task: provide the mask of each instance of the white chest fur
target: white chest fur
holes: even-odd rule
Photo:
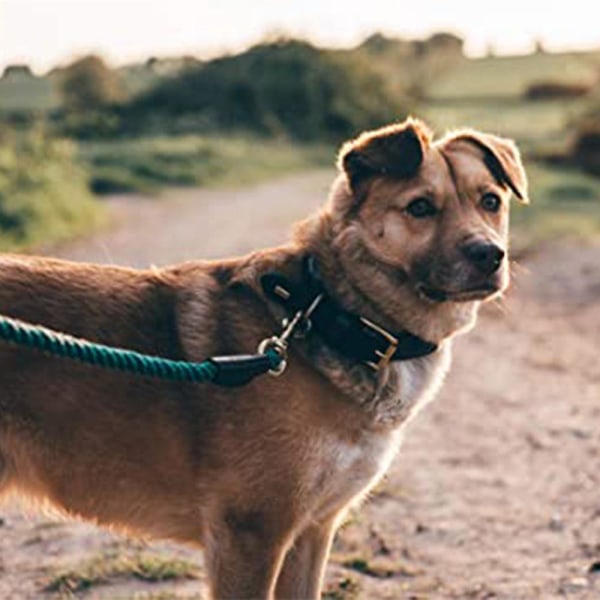
[[[315,463],[313,482],[314,497],[318,497],[316,512],[325,514],[359,502],[386,472],[398,449],[402,438],[404,426],[437,392],[449,367],[450,361],[450,350],[448,346],[432,356],[416,360],[401,362],[394,366],[394,393],[381,398],[375,407],[376,423],[393,423],[392,427],[375,427],[367,429],[355,440],[350,442],[330,431],[319,436],[314,448],[319,458]]]

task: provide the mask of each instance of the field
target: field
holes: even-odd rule
[[[586,83],[593,84],[597,81],[598,71],[600,67],[600,52],[580,53],[539,53],[520,56],[498,57],[494,56],[472,60],[464,60],[447,74],[438,78],[428,89],[428,98],[438,100],[458,100],[466,98],[477,99],[513,99],[521,97],[530,84],[541,81],[560,81],[564,83]]]
[[[81,143],[79,157],[90,171],[90,185],[93,191],[99,194],[131,192],[158,193],[166,186],[209,186],[233,184],[244,184],[294,171],[318,166],[331,157],[330,147],[314,145],[307,146],[294,145],[284,140],[254,138],[247,136],[188,136],[173,137],[162,136],[119,141]]]

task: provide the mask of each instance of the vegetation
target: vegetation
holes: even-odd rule
[[[62,71],[60,87],[62,98],[62,105],[64,110],[79,113],[96,111],[116,103],[123,97],[118,76],[113,70],[109,69],[101,58],[91,55],[78,60]]]
[[[147,582],[157,582],[186,579],[199,579],[200,571],[197,566],[184,560],[168,558],[160,555],[136,552],[123,554],[115,553],[98,555],[75,567],[60,571],[51,577],[45,588],[45,592],[58,592],[64,594],[73,594],[120,579],[133,578]]]
[[[590,238],[600,236],[600,179],[582,173],[574,169],[561,169],[538,163],[528,163],[527,167],[531,191],[531,205],[524,207],[515,203],[512,210],[512,230],[517,250],[533,246],[544,240],[551,240],[563,236],[575,236],[579,238]]]
[[[90,174],[90,187],[97,194],[124,192],[154,193],[167,185],[181,186],[238,183],[246,183],[292,171],[332,163],[332,149],[322,145],[297,146],[283,140],[271,139],[259,140],[238,135],[225,137],[189,135],[180,137],[165,136],[117,141],[88,143],[81,145],[81,159],[88,167]]]
[[[75,161],[75,148],[71,142],[51,140],[40,131],[21,135],[0,130],[0,249],[22,248],[44,242],[57,241],[82,233],[99,224],[102,219],[102,212],[89,191],[85,173]]]
[[[583,53],[540,53],[518,56],[495,57],[495,56],[469,60],[465,59],[430,85],[427,98],[438,102],[443,101],[501,99],[513,99],[522,98],[527,89],[531,84],[541,81],[559,81],[564,84],[582,84],[593,85],[597,80],[600,63],[600,51]]]
[[[217,59],[184,72],[178,77],[168,80],[134,100],[125,113],[127,122],[137,121],[137,126],[146,128],[162,117],[161,128],[169,118],[169,126],[181,131],[241,130],[253,131],[263,135],[287,135],[299,140],[339,139],[362,129],[372,127],[397,118],[406,111],[401,99],[390,93],[384,80],[363,60],[348,61],[344,55],[318,49],[303,41],[281,41],[256,46],[241,54]]]
[[[530,84],[525,91],[524,97],[529,100],[544,100],[560,98],[578,98],[586,95],[591,91],[592,87],[589,83],[566,83],[559,81],[545,81]]]
[[[580,127],[578,131],[572,147],[570,156],[574,164],[579,166],[585,171],[593,175],[600,176],[600,122],[589,123]]]
[[[437,131],[468,125],[515,138],[524,152],[532,178],[533,208],[515,214],[517,225],[547,231],[596,231],[599,191],[595,179],[575,172],[577,168],[599,175],[600,52],[549,54],[540,49],[529,56],[468,59],[463,55],[461,38],[443,32],[424,40],[406,40],[374,34],[352,50],[326,50],[295,39],[264,42],[242,53],[204,62],[191,57],[163,60],[154,57],[142,64],[111,70],[97,57],[86,57],[39,78],[25,65],[10,65],[0,80],[0,117],[5,123],[0,152],[0,247],[6,248],[65,238],[97,224],[100,212],[85,186],[95,194],[130,192],[153,193],[168,185],[207,185],[250,181],[295,169],[331,163],[334,145],[363,129],[405,117],[409,108],[432,123]],[[22,133],[7,133],[6,122]],[[66,137],[78,140],[76,145],[60,139]]]

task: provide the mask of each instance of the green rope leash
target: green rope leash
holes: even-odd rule
[[[50,354],[75,360],[91,365],[174,381],[202,382],[217,381],[220,373],[220,358],[208,359],[199,363],[168,359],[92,342],[61,333],[44,327],[30,324],[8,317],[0,315],[0,339],[25,347],[41,350]],[[262,360],[266,368],[255,370],[257,374],[271,370],[276,370],[284,358],[272,348],[267,348],[264,354],[247,357],[240,357],[241,361]],[[231,357],[227,362],[235,362],[235,357]],[[265,364],[264,357],[268,359]],[[227,383],[222,385],[233,385]]]

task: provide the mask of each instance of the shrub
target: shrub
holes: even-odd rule
[[[21,137],[4,129],[0,134],[0,249],[16,248],[65,239],[86,230],[99,222],[100,212],[87,187],[86,175],[74,161],[74,149],[69,142],[49,139],[38,131]]]
[[[587,172],[600,177],[600,123],[597,121],[590,122],[581,126],[576,135],[571,151],[571,159],[574,164]]]
[[[533,100],[568,99],[582,97],[589,93],[591,89],[591,85],[583,83],[569,83],[554,81],[547,81],[545,82],[539,82],[529,85],[525,91],[524,95],[527,100]]]
[[[96,56],[87,56],[76,61],[61,71],[60,90],[64,108],[68,111],[86,113],[99,110],[118,102],[122,97],[122,93],[119,78],[116,72],[108,68],[102,59]]]
[[[406,110],[400,99],[389,92],[383,80],[363,61],[337,53],[320,50],[304,42],[290,40],[258,45],[241,54],[213,60],[162,83],[128,105],[126,122],[135,122],[143,127],[162,116],[164,124],[168,119],[176,129],[178,122],[195,123],[199,131],[223,129],[245,129],[264,134],[285,134],[297,139],[340,138],[369,127],[401,117]]]

